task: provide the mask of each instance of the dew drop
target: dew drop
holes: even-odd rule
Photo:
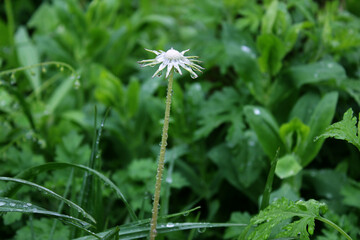
[[[62,65],[60,68],[61,73],[62,72],[64,71],[64,67]]]
[[[11,85],[15,85],[16,83],[16,78],[14,72],[12,75],[11,73],[11,78],[10,83]]]
[[[189,212],[185,212],[184,214],[183,212],[183,216],[185,216],[185,217],[189,215]]]
[[[190,73],[191,78],[194,79],[198,77],[197,74],[193,73]]]
[[[30,203],[25,204],[30,207],[31,206],[33,205]]]
[[[167,183],[171,184],[173,181],[174,180],[170,177],[167,177],[166,180]]]
[[[17,205],[14,203],[10,203],[11,208],[12,207],[15,207]]]
[[[174,223],[169,222],[169,223],[166,224],[166,227],[171,228],[175,226]]]
[[[42,71],[41,69],[42,73],[46,73],[47,71],[48,70],[44,67],[42,67]]]
[[[247,46],[243,45],[242,47],[241,45],[241,49],[243,52],[250,53],[251,51],[251,49]]]
[[[39,139],[38,142],[37,142],[41,149],[44,149],[46,147],[46,143],[45,140],[41,139]]]
[[[81,84],[79,80],[77,79],[74,83],[74,89],[77,90],[80,88]]]
[[[202,228],[199,228],[197,229],[198,233],[204,233],[206,231],[206,227]]]
[[[3,206],[7,203],[4,202],[0,202],[0,206]]]
[[[257,109],[254,109],[254,114],[256,115],[260,115],[260,113],[261,113],[259,109],[255,108]]]

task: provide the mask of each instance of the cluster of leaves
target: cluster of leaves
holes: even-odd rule
[[[324,217],[339,225],[354,239],[359,237],[359,185],[360,173],[358,127],[351,111],[346,112],[342,121],[328,127],[334,121],[338,121],[346,110],[352,107],[357,113],[360,103],[360,11],[357,1],[274,0],[254,1],[211,0],[183,1],[166,0],[161,2],[101,0],[84,1],[62,0],[42,1],[18,1],[4,0],[0,9],[0,136],[1,189],[0,212],[7,212],[0,221],[0,230],[6,239],[63,239],[81,237],[134,239],[147,236],[152,197],[167,83],[161,78],[150,79],[154,69],[140,69],[136,61],[148,58],[144,49],[191,49],[191,55],[199,55],[207,71],[195,82],[188,75],[175,77],[166,166],[160,212],[164,217],[159,224],[159,238],[180,239],[235,239],[240,236],[247,239],[262,239],[284,237],[306,239],[313,234],[319,239],[338,239],[340,235],[332,228],[324,227],[314,230],[314,220],[322,221],[333,227]],[[319,212],[325,205],[313,200],[298,202],[305,199],[316,199],[327,204],[329,211],[322,217]],[[340,142],[324,141],[328,136],[348,141],[356,147]],[[226,227],[225,232],[221,230],[203,230],[211,227]],[[188,210],[197,206],[202,208],[190,214]],[[64,223],[49,220],[49,216],[59,219]],[[228,222],[221,225],[208,222]],[[262,211],[257,215],[260,203]]]

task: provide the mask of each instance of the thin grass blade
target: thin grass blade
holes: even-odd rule
[[[19,183],[21,184],[30,186],[35,189],[40,191],[40,192],[45,194],[45,196],[53,197],[54,198],[64,202],[70,207],[75,209],[76,211],[80,213],[85,217],[92,221],[92,222],[96,223],[95,219],[83,209],[79,206],[71,201],[44,187],[34,183],[21,179],[5,177],[0,177],[0,181],[7,181]]]
[[[137,218],[134,211],[119,188],[108,178],[106,176],[99,172],[86,166],[68,163],[58,163],[54,162],[52,163],[48,163],[33,167],[23,171],[16,176],[16,178],[29,179],[36,176],[42,172],[53,170],[57,170],[65,168],[74,168],[89,172],[93,174],[101,180],[113,190],[114,190],[118,197],[122,200],[126,207],[129,213],[132,220],[136,222]],[[10,186],[1,193],[1,196],[12,197],[22,186],[16,183]]]

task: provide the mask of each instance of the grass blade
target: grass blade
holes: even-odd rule
[[[124,203],[129,213],[132,220],[136,222],[137,218],[134,211],[127,201],[125,197],[120,190],[111,180],[101,173],[95,170],[85,166],[81,165],[74,164],[68,163],[59,163],[53,162],[55,163],[48,163],[33,167],[23,171],[16,176],[16,178],[27,179],[34,177],[41,173],[41,172],[53,170],[57,170],[65,168],[74,168],[89,172],[101,180],[113,190],[114,190],[117,195]],[[19,184],[15,184],[10,186],[1,193],[1,196],[11,196],[17,192],[21,186]]]
[[[5,177],[0,177],[0,181],[7,181],[14,182],[30,186],[46,194],[46,195],[54,198],[64,202],[70,207],[75,209],[76,211],[80,213],[85,217],[92,221],[92,222],[96,223],[95,219],[83,209],[79,206],[71,201],[70,201],[54,192],[40,185],[21,179]]]
[[[92,226],[91,224],[87,222],[80,219],[75,218],[71,216],[62,214],[44,209],[35,205],[31,203],[12,199],[0,197],[0,213],[17,212],[23,213],[26,214],[40,214],[49,216],[57,218],[67,223],[83,230],[93,235],[94,237],[94,233],[93,233],[86,228],[88,228]]]
[[[198,223],[194,222],[182,223],[174,223],[168,222],[170,223],[157,224],[157,233],[159,234],[172,232],[177,231],[181,231],[195,229],[202,229],[203,231],[208,228],[230,227],[245,226],[247,224],[224,223]],[[127,227],[120,226],[119,237],[118,239],[135,239],[143,237],[147,237],[149,235],[150,225],[148,222],[147,224],[142,226],[138,226],[137,224]],[[94,239],[93,236],[87,236],[80,238],[75,240],[90,240]],[[98,236],[105,237],[111,230],[108,231],[100,233],[98,233]],[[150,218],[149,221],[150,223]]]

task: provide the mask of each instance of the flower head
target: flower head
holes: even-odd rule
[[[160,51],[144,49],[157,55],[155,59],[143,60],[138,62],[144,67],[149,66],[154,67],[155,65],[160,64],[158,69],[152,77],[154,77],[159,74],[160,75],[162,70],[167,66],[166,79],[169,75],[170,71],[174,68],[178,73],[182,74],[180,67],[184,69],[189,72],[192,78],[196,78],[199,76],[193,70],[201,72],[201,69],[205,69],[194,62],[202,62],[197,60],[197,56],[184,56],[184,52],[185,53],[191,49],[180,52],[172,48],[165,52],[161,50]]]

